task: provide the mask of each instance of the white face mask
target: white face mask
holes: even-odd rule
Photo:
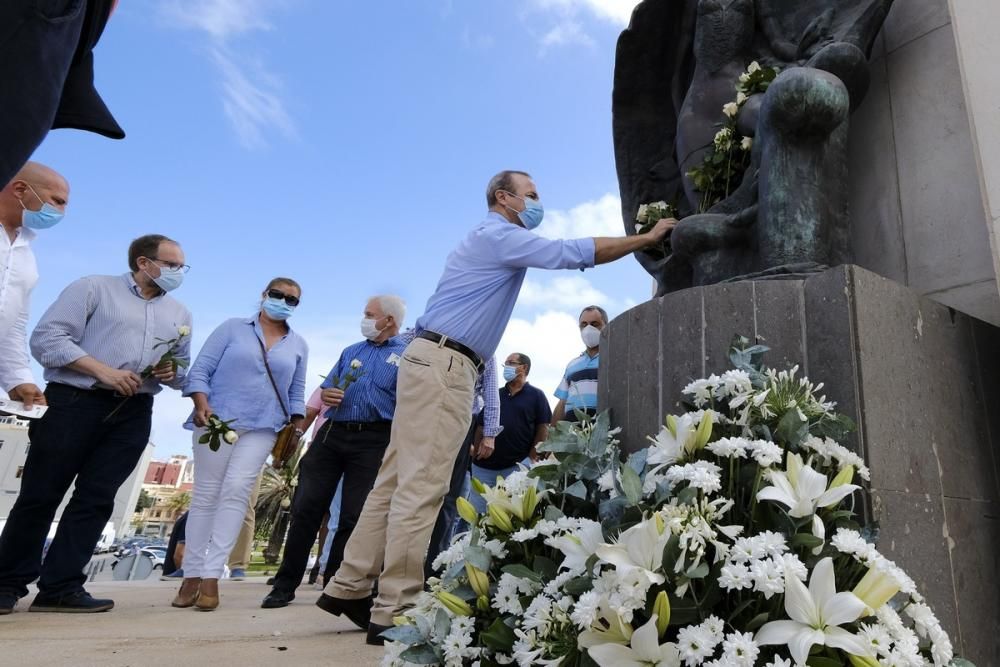
[[[360,327],[361,333],[366,339],[371,340],[377,339],[384,329],[381,330],[377,328],[376,324],[377,320],[370,318],[365,318],[361,320]]]
[[[586,347],[590,349],[598,347],[600,341],[601,331],[592,325],[588,325],[581,330],[581,337]]]

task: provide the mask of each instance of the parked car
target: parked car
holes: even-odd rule
[[[162,569],[165,561],[166,551],[167,551],[166,547],[154,546],[141,548],[140,553],[149,557],[152,558],[154,565],[153,570]]]

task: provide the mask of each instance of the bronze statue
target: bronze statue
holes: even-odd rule
[[[668,255],[643,254],[638,260],[658,281],[660,294],[690,286],[761,275],[796,275],[849,260],[846,161],[848,116],[864,97],[869,83],[867,58],[893,0],[643,0],[618,42],[613,100],[615,151],[626,231],[633,234],[635,214],[640,204],[661,200],[675,203],[682,221],[674,231]],[[766,92],[742,100],[734,123],[753,146],[742,181],[726,188],[724,197],[707,205],[690,175],[710,151],[719,126],[725,119],[721,109],[736,96],[735,84],[751,63],[781,70]]]

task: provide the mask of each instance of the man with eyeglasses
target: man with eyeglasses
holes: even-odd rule
[[[65,178],[50,168],[36,162],[28,162],[0,192],[0,224],[4,233],[0,242],[0,388],[12,399],[23,402],[25,408],[30,409],[36,404],[45,405],[45,398],[33,379],[27,347],[27,329],[30,295],[38,279],[37,265],[30,245],[38,231],[51,228],[63,219],[69,196],[69,186]]]
[[[414,604],[424,585],[424,558],[438,513],[447,490],[456,455],[468,430],[476,378],[486,359],[491,359],[507,325],[528,268],[555,269],[583,269],[610,262],[661,242],[677,222],[671,219],[660,220],[650,232],[622,238],[547,239],[532,233],[544,216],[535,184],[526,172],[506,170],[491,178],[485,195],[489,210],[485,219],[473,227],[446,260],[444,272],[422,316],[416,323],[417,336],[402,356],[398,381],[396,414],[390,440],[379,474],[349,543],[340,569],[317,604],[327,612],[345,616],[367,632],[368,643],[382,644],[381,632],[392,626],[393,618]],[[379,595],[373,599],[373,589],[377,578]]]
[[[82,587],[86,580],[83,570],[113,510],[115,493],[135,468],[149,440],[153,397],[164,385],[180,390],[190,355],[191,313],[167,293],[179,287],[187,270],[180,245],[163,235],[147,235],[134,240],[128,249],[129,272],[118,276],[92,275],[71,283],[43,315],[30,339],[31,352],[45,370],[47,413],[28,427],[31,446],[23,472],[20,492],[0,538],[0,614],[9,613],[27,592],[27,584],[38,578],[38,593],[28,611],[47,612],[99,612],[111,609],[114,601],[93,599]],[[55,513],[69,487],[75,486],[43,563],[40,554]],[[168,350],[176,361],[158,363]]]
[[[406,343],[398,334],[407,310],[404,301],[396,295],[380,295],[368,299],[360,326],[363,340],[345,348],[321,385],[326,420],[300,463],[299,483],[291,510],[291,520],[281,565],[275,576],[272,589],[262,602],[261,608],[279,608],[287,606],[295,597],[295,589],[301,584],[311,548],[316,539],[325,513],[330,506],[338,485],[342,482],[340,511],[324,574],[324,583],[340,565],[346,544],[353,531],[382,461],[395,412],[397,372]]]

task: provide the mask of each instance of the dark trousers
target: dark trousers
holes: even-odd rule
[[[110,420],[104,421],[122,400],[109,392],[87,391],[59,384],[50,384],[45,392],[49,407],[43,418],[32,422],[29,428],[30,448],[22,476],[20,492],[0,538],[0,592],[13,593],[20,597],[27,595],[27,585],[38,577],[39,592],[47,596],[57,596],[81,591],[86,580],[83,569],[92,557],[93,549],[113,511],[116,493],[135,468],[149,441],[153,397],[149,395],[132,396]],[[62,513],[56,533],[43,563],[41,557],[44,543],[57,508],[75,479],[75,487],[71,499]]]
[[[432,534],[425,563],[425,580],[433,575],[432,563],[441,552],[449,547],[453,532],[453,528],[458,515],[456,501],[462,495],[466,474],[470,471],[471,457],[470,449],[474,442],[476,429],[478,423],[474,418],[464,442],[457,455],[448,492],[445,497],[437,518]]]
[[[333,422],[327,422],[319,431],[309,450],[300,463],[299,481],[292,507],[291,521],[281,565],[275,576],[274,589],[292,592],[302,581],[310,551],[317,537],[323,518],[331,503],[338,484],[343,478],[342,501],[338,529],[333,539],[324,574],[325,579],[331,578],[341,564],[346,544],[358,520],[367,497],[373,486],[390,438],[389,423],[378,429],[351,431],[339,427]]]

